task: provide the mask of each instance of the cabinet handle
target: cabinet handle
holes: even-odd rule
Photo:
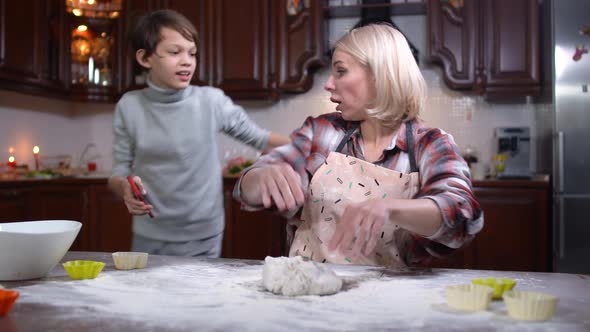
[[[559,240],[558,247],[558,255],[560,259],[563,259],[565,255],[565,233],[564,210],[564,198],[560,197],[558,203],[559,204],[558,209],[559,213],[558,215],[559,219],[558,224],[558,242]]]
[[[563,193],[564,189],[564,150],[564,134],[561,130],[558,133],[558,178],[558,187],[559,193]]]

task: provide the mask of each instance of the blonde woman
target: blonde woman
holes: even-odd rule
[[[424,106],[426,85],[406,40],[400,32],[387,25],[369,25],[351,31],[337,42],[333,53],[331,74],[325,85],[338,112],[307,119],[301,128],[292,133],[292,144],[277,148],[262,158],[243,174],[234,191],[235,197],[251,208],[275,208],[292,217],[290,224],[297,228],[288,255],[301,255],[320,262],[404,266],[451,253],[465,244],[483,227],[483,213],[472,192],[469,170],[451,136],[440,129],[425,127],[417,117]]]

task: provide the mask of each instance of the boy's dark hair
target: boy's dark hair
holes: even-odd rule
[[[137,51],[141,49],[146,50],[143,56],[144,60],[154,53],[158,44],[162,39],[160,32],[161,28],[165,27],[175,30],[188,40],[193,41],[198,48],[198,32],[194,25],[183,15],[173,10],[157,10],[141,17],[137,21],[133,29],[129,32],[129,37],[131,44],[132,57],[134,58]]]

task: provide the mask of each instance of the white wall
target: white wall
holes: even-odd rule
[[[0,90],[0,161],[7,161],[9,147],[14,146],[16,160],[33,166],[32,145],[39,145],[43,155],[71,154],[76,162],[85,146],[90,143],[94,143],[102,157],[98,167],[104,170],[110,169],[112,163],[111,150],[113,137],[111,128],[114,104],[75,104],[57,100],[31,96]],[[422,117],[429,125],[443,128],[452,134],[461,149],[470,144],[479,152],[481,161],[489,162],[493,153],[493,130],[499,126],[530,126],[532,138],[532,165],[536,171],[548,172],[550,166],[551,148],[546,142],[551,130],[552,105],[527,103],[489,103],[485,98],[449,90],[444,84],[439,67],[428,66],[422,58],[421,67],[429,88],[429,97],[426,109]],[[328,93],[323,90],[323,85],[329,76],[329,68],[324,68],[315,75],[314,85],[308,93],[283,97],[279,102],[272,104],[264,102],[240,102],[246,109],[250,117],[261,126],[278,133],[288,134],[299,126],[306,117],[334,111],[334,106],[329,101]],[[427,42],[425,16],[402,16],[393,18],[395,22],[424,56]],[[237,156],[256,157],[256,152],[230,138],[219,135],[220,156],[224,161]],[[355,23],[355,19],[336,19],[330,21],[330,42],[334,41]]]

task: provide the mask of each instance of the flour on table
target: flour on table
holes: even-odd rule
[[[342,287],[342,280],[330,269],[312,261],[304,261],[302,257],[298,256],[292,258],[284,257],[266,257],[263,272],[263,283],[266,289],[276,294],[280,294],[288,296],[315,295],[327,295],[337,293]]]

